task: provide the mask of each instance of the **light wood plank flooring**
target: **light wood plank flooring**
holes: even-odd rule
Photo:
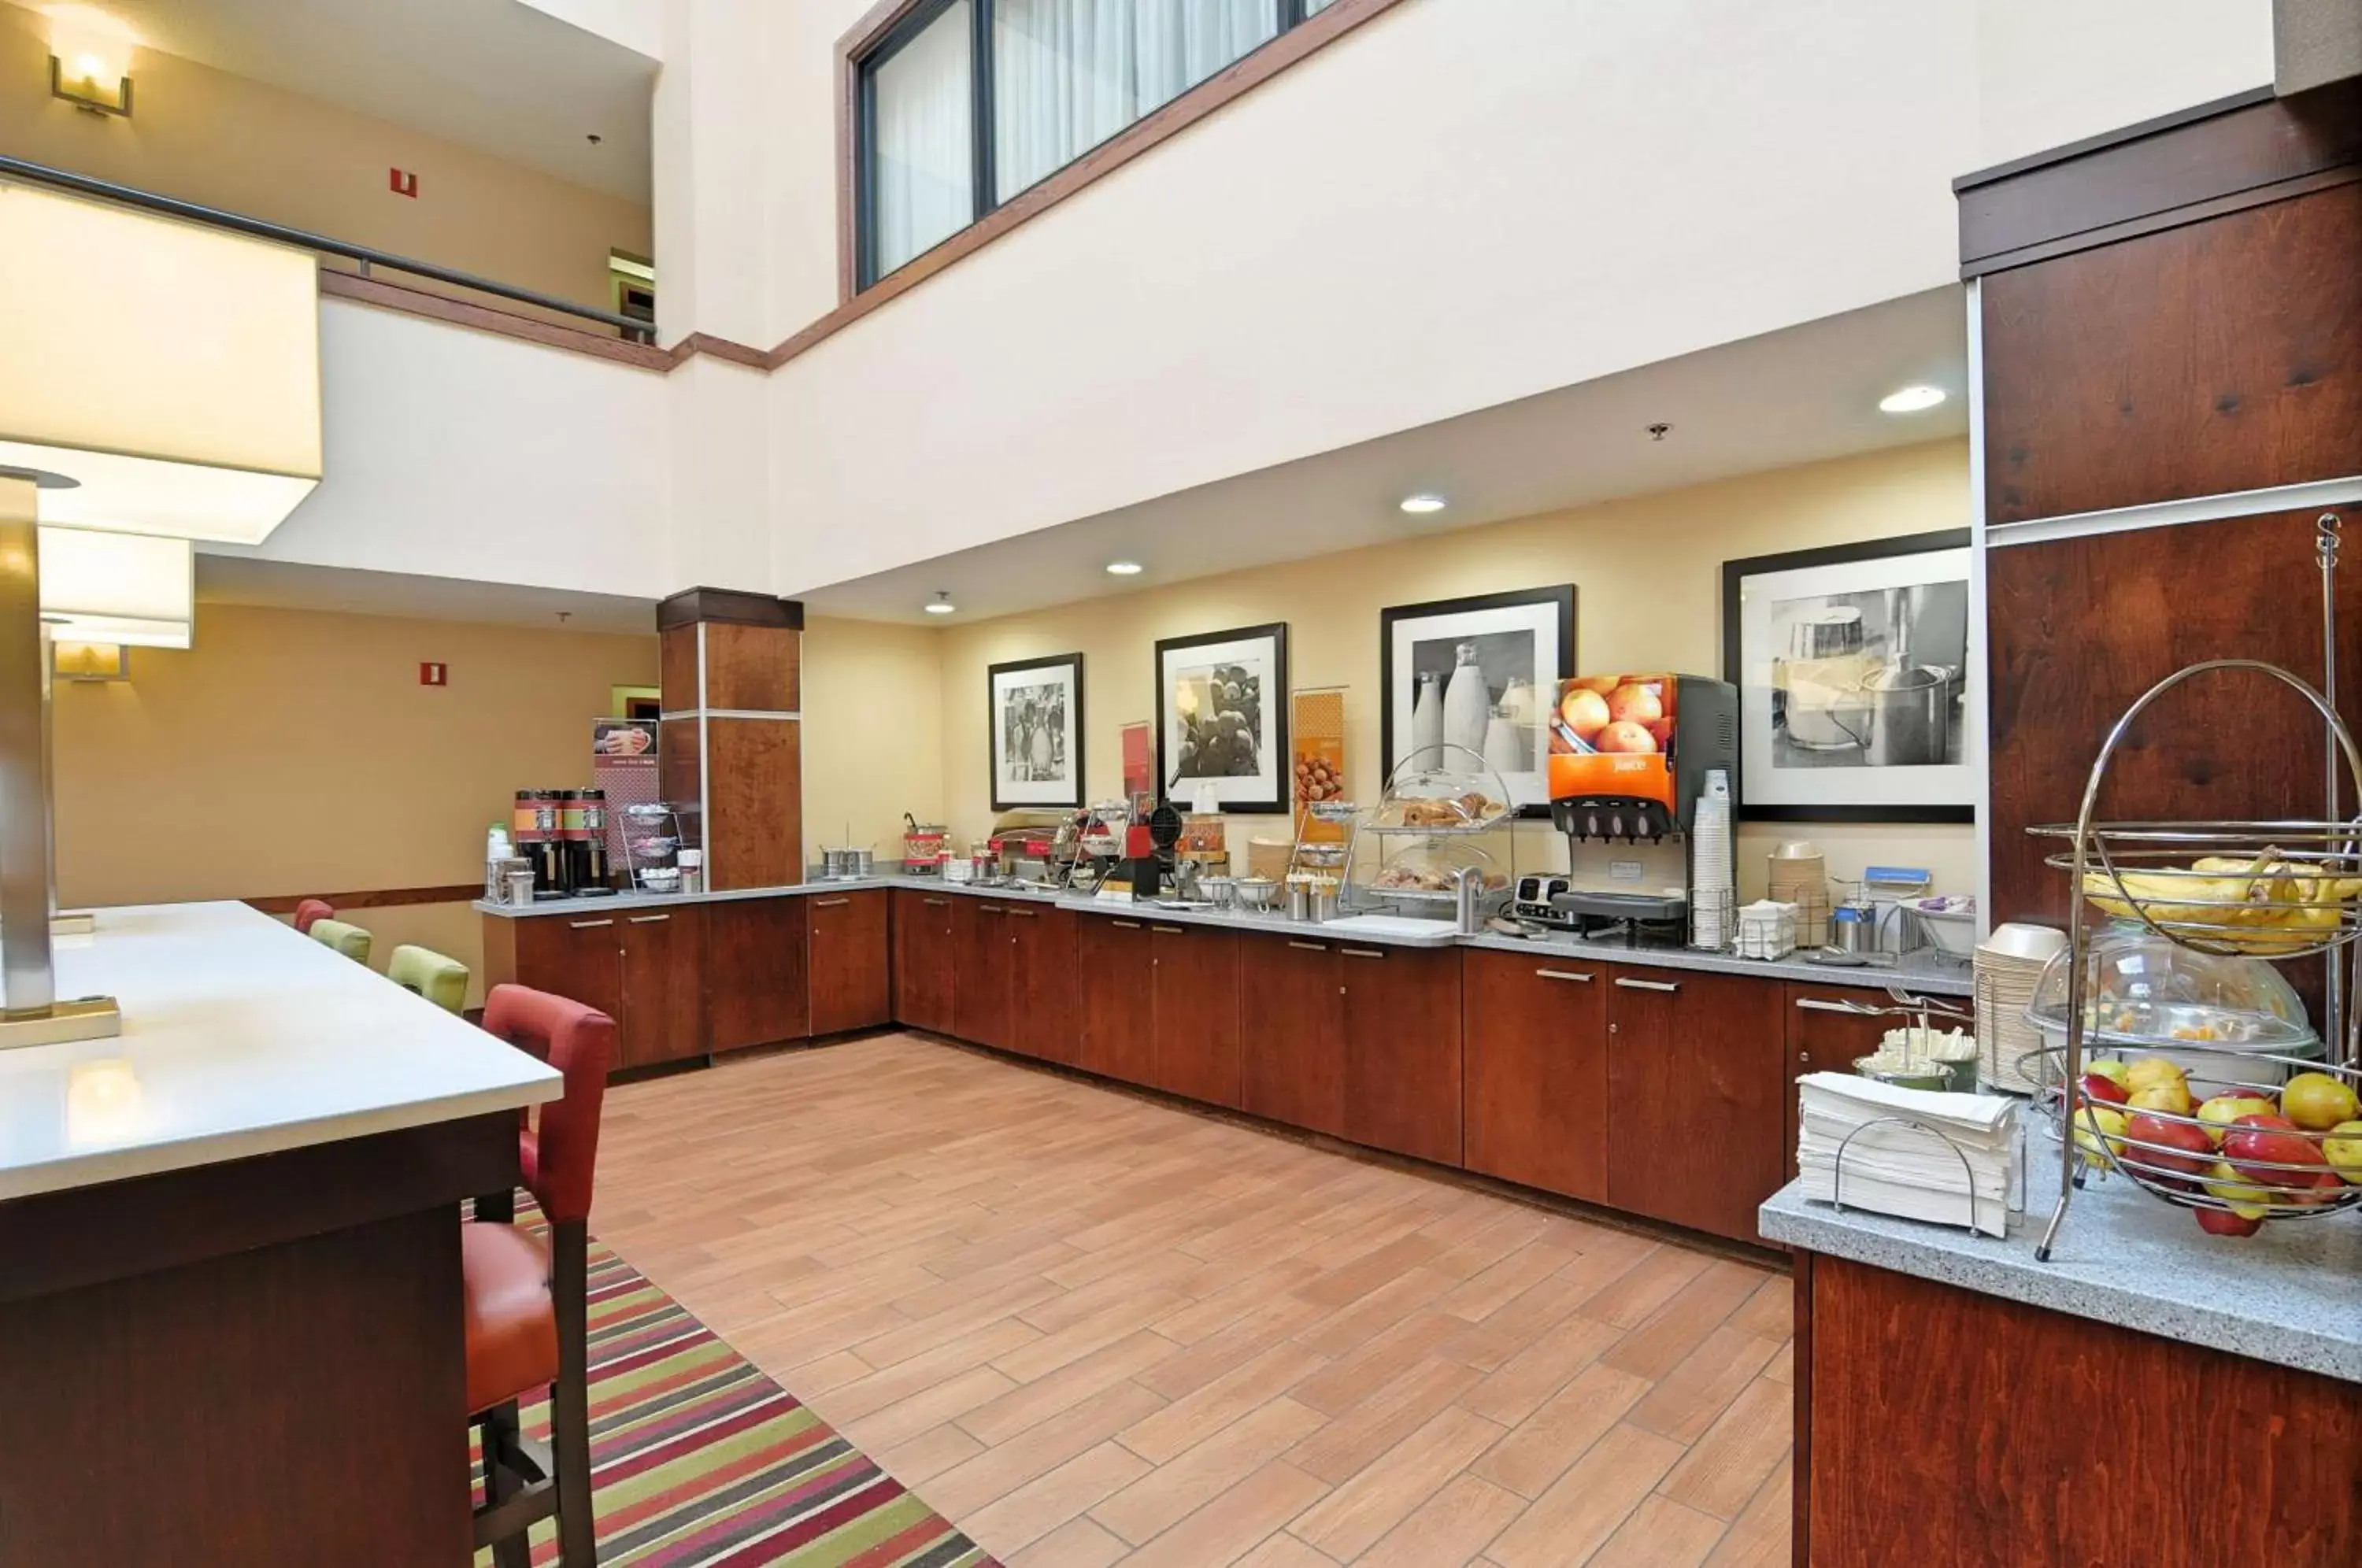
[[[593,1227],[605,1241],[1011,1567],[1258,1568],[1786,1564],[1789,1555],[1792,1349],[1788,1280],[1764,1269],[954,1046],[897,1034],[746,1061],[610,1091]]]

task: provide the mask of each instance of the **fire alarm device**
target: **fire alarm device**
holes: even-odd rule
[[[415,199],[418,194],[418,177],[415,171],[403,171],[398,168],[389,168],[390,187],[393,193]]]
[[[441,662],[422,662],[419,667],[419,681],[422,686],[443,687],[447,685],[447,666]]]

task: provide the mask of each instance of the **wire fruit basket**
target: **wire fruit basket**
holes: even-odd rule
[[[2286,669],[2256,660],[2226,659],[2191,664],[2155,685],[2120,716],[2093,761],[2076,823],[2028,829],[2068,845],[2044,859],[2074,879],[2068,945],[2050,963],[2063,967],[2064,1004],[2026,1010],[2047,1043],[2023,1060],[2061,1145],[2061,1195],[2036,1253],[2047,1262],[2080,1183],[2090,1170],[2123,1176],[2161,1200],[2198,1211],[2200,1225],[2214,1234],[2247,1234],[2267,1220],[2313,1219],[2362,1206],[2362,1121],[2356,1121],[2357,1023],[2341,1003],[2362,989],[2362,821],[2097,822],[2094,810],[2111,765],[2137,717],[2170,691],[2195,679],[2242,670],[2276,680],[2307,700],[2328,730],[2332,812],[2340,771],[2362,801],[2362,756],[2328,697]],[[2183,949],[2235,966],[2326,955],[2329,978],[2325,1060],[2301,1054],[2314,1038],[2277,1011],[2201,996],[2095,997],[2092,907]],[[2202,1102],[2188,1093],[2193,1074],[2213,1088]]]

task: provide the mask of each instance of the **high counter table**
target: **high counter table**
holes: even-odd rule
[[[557,1097],[563,1080],[548,1067],[244,904],[204,903],[102,910],[92,936],[59,939],[58,994],[112,993],[124,1011],[121,1038],[0,1052],[0,1562],[464,1564],[471,1558],[458,1205],[464,1197],[511,1187],[519,1176],[515,1112]]]

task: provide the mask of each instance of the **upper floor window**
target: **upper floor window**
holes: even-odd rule
[[[980,218],[1138,120],[1332,3],[1329,0],[922,0],[858,58],[856,239],[859,285],[866,287]]]

